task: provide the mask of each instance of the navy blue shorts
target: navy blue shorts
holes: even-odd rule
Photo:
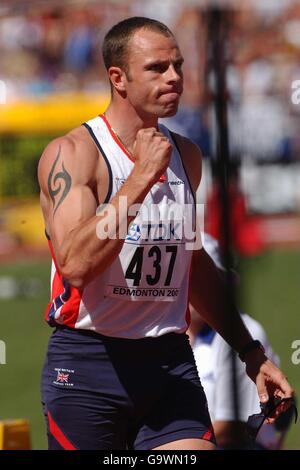
[[[47,424],[49,449],[123,450],[127,449],[148,450],[172,441],[188,438],[200,438],[215,442],[204,392],[199,379],[193,355],[187,335],[171,333],[158,338],[147,338],[134,340],[107,337],[91,332],[66,328],[58,328],[50,337],[48,351],[42,377],[42,400]]]

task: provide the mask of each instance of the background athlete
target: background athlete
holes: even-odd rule
[[[251,447],[246,429],[246,424],[249,416],[260,412],[259,401],[255,385],[246,374],[245,365],[235,355],[235,369],[239,406],[237,419],[233,398],[232,369],[232,350],[222,337],[218,334],[204,322],[198,312],[190,304],[191,322],[188,332],[193,350],[198,371],[208,402],[208,406],[218,446],[224,449],[231,449],[239,446],[246,449]],[[262,450],[278,450],[282,447],[285,435],[292,420],[293,410],[289,409],[278,417],[272,425],[265,422],[256,439],[255,448]],[[278,366],[280,360],[273,350],[263,327],[258,321],[246,314],[242,313],[243,320],[252,335],[262,343],[267,355]],[[207,233],[202,233],[202,240],[205,251],[210,255],[223,279],[226,274],[224,266],[223,268],[219,242]],[[232,275],[237,286],[239,282],[239,274],[232,270]]]

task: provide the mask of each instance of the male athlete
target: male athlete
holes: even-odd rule
[[[188,325],[188,289],[195,307],[209,324],[222,335],[233,348],[244,356],[249,376],[256,382],[261,401],[268,401],[268,393],[288,397],[294,393],[281,371],[268,360],[235,311],[228,318],[224,306],[224,294],[213,263],[203,250],[188,250],[189,233],[184,228],[195,225],[194,195],[201,178],[201,152],[192,142],[178,135],[172,135],[166,127],[158,124],[158,118],[173,116],[177,110],[183,87],[182,56],[172,32],[158,21],[134,16],[116,25],[105,36],[103,47],[103,55],[112,91],[111,102],[106,112],[50,143],[41,157],[38,174],[41,188],[41,203],[54,264],[52,275],[52,295],[47,311],[47,322],[55,329],[50,339],[42,383],[44,410],[48,427],[49,449],[215,449],[214,439],[204,393],[198,375],[186,332]]]

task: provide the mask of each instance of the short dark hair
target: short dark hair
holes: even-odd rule
[[[141,29],[146,29],[155,32],[157,32],[167,37],[173,36],[173,34],[167,26],[156,20],[144,17],[130,17],[116,24],[109,30],[104,39],[102,49],[102,53],[105,66],[107,70],[112,66],[116,66],[122,68],[128,74],[127,54],[128,50],[128,44],[130,39],[135,32]]]

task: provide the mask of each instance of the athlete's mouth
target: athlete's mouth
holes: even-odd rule
[[[164,93],[163,96],[166,96],[172,98],[179,98],[180,96],[180,94],[176,92],[166,92],[168,93]]]
[[[176,89],[171,89],[163,91],[162,90],[159,94],[159,98],[161,96],[168,96],[172,97],[177,98],[181,96],[183,90],[178,88],[174,88]]]
[[[181,92],[177,91],[167,91],[169,92],[164,92],[160,93],[159,97],[164,97],[164,100],[169,101],[174,101],[179,100],[180,96],[181,96]]]

